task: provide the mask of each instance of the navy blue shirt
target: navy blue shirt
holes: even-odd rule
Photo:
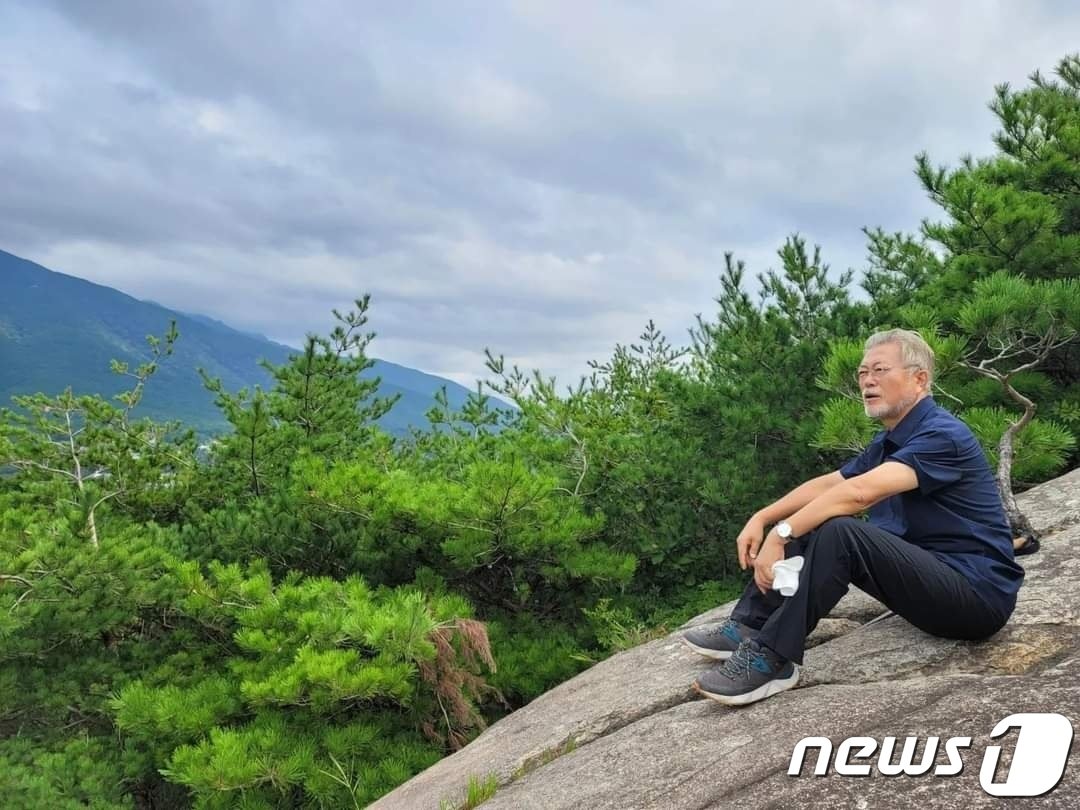
[[[870,523],[928,550],[964,576],[984,599],[1007,618],[1012,612],[1025,573],[1013,556],[1012,535],[995,479],[979,443],[965,423],[940,406],[929,395],[917,403],[893,429],[878,433],[864,451],[839,469],[845,479],[860,475],[889,460],[904,463],[916,472],[918,488],[889,497],[870,508]]]

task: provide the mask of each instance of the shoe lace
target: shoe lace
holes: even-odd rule
[[[752,662],[762,654],[752,650],[750,643],[741,643],[729,659],[723,664],[722,671],[727,677],[734,679],[742,678],[747,679],[751,676]]]

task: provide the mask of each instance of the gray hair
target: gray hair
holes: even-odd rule
[[[910,366],[925,370],[928,375],[927,385],[929,389],[932,385],[934,373],[935,355],[932,349],[922,337],[916,332],[903,329],[893,329],[872,334],[866,341],[864,347],[864,353],[877,346],[888,343],[895,343],[900,346],[902,358],[905,366]]]

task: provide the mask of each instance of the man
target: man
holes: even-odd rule
[[[934,353],[918,334],[902,329],[873,334],[867,341],[857,376],[866,414],[885,426],[865,450],[837,471],[809,480],[750,518],[736,540],[740,567],[752,566],[754,576],[728,620],[716,628],[692,629],[683,638],[695,651],[724,663],[700,675],[694,685],[699,692],[724,704],[742,706],[795,686],[803,659],[805,637],[854,584],[923,631],[943,637],[974,640],[989,637],[1003,627],[1013,611],[1024,572],[1014,559],[1012,538],[995,480],[979,444],[967,426],[935,403],[930,394],[934,370]],[[771,589],[774,563],[796,554],[805,557],[796,594],[786,598]],[[869,510],[869,522],[852,517]]]

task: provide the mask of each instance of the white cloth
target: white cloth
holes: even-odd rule
[[[780,592],[783,597],[790,597],[797,592],[799,584],[799,573],[803,567],[804,561],[804,556],[794,556],[790,558],[780,560],[772,565],[773,578],[772,588]]]

